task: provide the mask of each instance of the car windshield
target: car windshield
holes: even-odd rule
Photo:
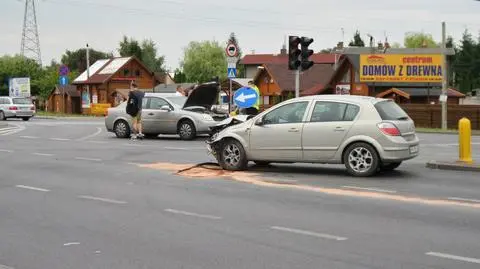
[[[409,118],[405,111],[393,101],[387,100],[389,101],[382,101],[374,105],[379,114],[383,121],[384,120],[405,120],[409,119]]]
[[[13,98],[12,100],[14,105],[15,104],[31,104],[33,103],[29,100],[31,99],[25,98]]]
[[[181,96],[177,96],[173,97],[168,97],[168,100],[175,105],[180,106],[178,107],[183,107],[187,99],[187,97]]]

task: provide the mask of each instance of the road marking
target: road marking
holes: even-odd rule
[[[171,150],[189,150],[187,148],[175,147],[164,147],[164,149]]]
[[[50,138],[50,140],[57,141],[70,141],[70,139],[64,138]]]
[[[53,156],[53,154],[41,153],[32,153],[32,155],[43,156]]]
[[[0,264],[0,269],[13,269],[15,268],[11,267],[4,265]]]
[[[40,137],[32,136],[20,136],[20,138],[31,139],[37,139]]]
[[[92,138],[98,135],[102,132],[102,129],[99,127],[97,127],[97,131],[94,133],[84,137],[77,139],[78,141],[85,140]]]
[[[122,145],[126,146],[137,147],[142,147],[146,145],[132,144],[126,143]]]
[[[102,159],[92,158],[79,157],[75,157],[75,159],[79,160],[92,161],[102,161]]]
[[[90,196],[86,196],[87,195],[83,196],[78,196],[79,198],[91,200],[100,201],[109,203],[120,204],[127,204],[127,202],[123,201],[116,200],[105,198]]]
[[[352,189],[365,190],[378,192],[387,193],[396,193],[396,191],[392,190],[381,189],[377,188],[358,187],[354,186],[342,186],[343,188]]]
[[[442,258],[454,260],[467,262],[472,263],[480,264],[480,259],[473,258],[467,257],[458,256],[444,253],[433,252],[424,253],[427,255]]]
[[[22,185],[16,185],[17,188],[19,188],[31,190],[46,192],[48,192],[51,190],[40,188],[30,186]]]
[[[222,219],[222,217],[210,215],[207,215],[199,214],[191,212],[183,211],[172,209],[165,209],[166,212],[170,212],[170,213],[183,215],[197,217],[201,218],[214,219],[219,220],[217,219]]]
[[[0,152],[13,153],[13,151],[12,150],[0,149]]]
[[[274,226],[273,226],[269,228],[280,231],[293,233],[298,234],[311,236],[320,238],[329,239],[340,241],[343,241],[349,239],[345,237],[340,237],[338,236],[320,233],[318,233],[310,231],[296,229],[284,227]]]
[[[457,197],[448,197],[449,200],[453,200],[467,202],[480,203],[480,200],[476,199],[461,198]]]
[[[79,242],[71,242],[63,244],[63,246],[80,245],[79,244],[81,243]]]
[[[102,141],[86,141],[88,143],[101,144],[105,144],[108,142]]]

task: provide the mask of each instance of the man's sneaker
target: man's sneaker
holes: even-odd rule
[[[137,140],[137,135],[133,134],[131,136],[131,140]]]
[[[138,136],[138,139],[144,140],[142,139],[146,136],[142,133],[138,134],[137,138]]]

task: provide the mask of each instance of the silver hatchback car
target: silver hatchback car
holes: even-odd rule
[[[392,100],[361,96],[341,95],[317,95],[291,99],[283,102],[245,121],[239,120],[234,124],[227,120],[223,123],[226,127],[221,130],[221,123],[216,127],[217,131],[207,142],[207,148],[225,170],[241,170],[246,169],[248,161],[253,161],[259,165],[266,165],[270,163],[309,163],[344,164],[352,176],[372,176],[380,170],[394,170],[404,161],[419,156],[419,140],[416,134],[414,123],[408,115]]]

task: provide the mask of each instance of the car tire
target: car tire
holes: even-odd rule
[[[23,117],[22,120],[25,121],[29,121],[30,119],[30,117]]]
[[[222,143],[219,148],[220,149],[217,153],[219,164],[223,169],[231,171],[241,171],[246,169],[248,162],[246,154],[244,149],[241,143],[234,139],[228,139]]]
[[[360,142],[352,144],[348,147],[344,154],[343,159],[345,166],[349,174],[356,177],[366,177],[373,176],[377,171],[379,167],[380,163],[378,154],[374,147],[366,143]]]
[[[127,138],[129,137],[131,132],[130,128],[128,124],[125,120],[118,120],[114,125],[114,131],[115,135],[119,138]]]
[[[266,166],[270,165],[271,162],[267,161],[254,161],[254,163],[258,166]]]
[[[380,170],[383,171],[392,171],[399,167],[402,163],[403,162],[396,162],[392,163],[389,163],[383,164],[380,166]]]
[[[6,120],[6,119],[5,115],[3,111],[0,111],[0,121],[2,121]]]
[[[193,140],[196,136],[196,130],[194,125],[192,121],[190,120],[182,120],[178,125],[178,127],[177,132],[181,139],[184,140]]]

